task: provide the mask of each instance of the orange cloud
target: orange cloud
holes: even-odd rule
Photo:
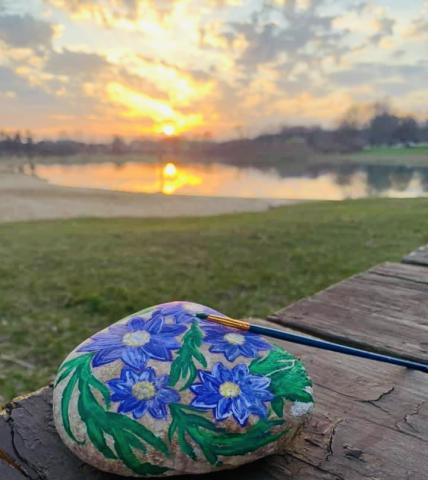
[[[192,128],[203,124],[203,116],[199,113],[183,113],[175,109],[166,101],[150,97],[141,92],[136,91],[126,86],[116,82],[111,82],[107,85],[106,92],[109,100],[115,104],[124,108],[123,113],[124,116],[134,118],[143,118],[152,120],[152,132],[159,132],[163,130],[165,123],[172,125],[177,133],[185,132]]]

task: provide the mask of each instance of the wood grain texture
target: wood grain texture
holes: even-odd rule
[[[11,428],[5,416],[0,416],[0,479],[21,480],[28,478],[25,468],[19,458],[18,459],[14,448],[12,432]]]
[[[428,245],[425,245],[412,252],[405,256],[402,260],[403,263],[418,265],[424,266],[428,266]]]
[[[326,339],[382,353],[399,356],[417,361],[428,362],[428,271],[426,267],[394,263],[385,263],[337,284],[313,296],[298,302],[272,315],[268,318],[282,325]]]
[[[422,480],[428,471],[428,459],[419,453],[428,449],[428,384],[426,374],[384,364],[378,364],[374,367],[373,362],[328,352],[319,352],[311,349],[288,345],[288,349],[301,357],[314,381],[314,389],[317,405],[316,412],[307,428],[300,435],[291,452],[292,456],[340,479],[353,480],[369,478],[384,479],[403,479]]]

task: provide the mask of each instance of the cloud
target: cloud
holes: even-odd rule
[[[96,53],[90,53],[65,49],[59,52],[52,52],[49,57],[45,67],[45,70],[53,74],[69,76],[84,76],[86,77],[95,75],[99,73],[110,66],[104,56]]]
[[[276,68],[286,76],[290,76],[293,69],[300,64],[304,64],[316,69],[324,58],[331,57],[337,61],[350,50],[344,41],[347,34],[346,30],[333,28],[334,15],[329,15],[320,12],[320,6],[325,2],[322,0],[286,1],[282,6],[278,6],[279,2],[266,2],[260,10],[253,14],[249,22],[235,22],[230,24],[232,38],[237,35],[244,35],[247,46],[238,60],[239,64],[244,67],[246,76],[257,72],[255,66],[268,63],[276,63]],[[294,80],[290,78],[282,81],[283,86],[289,82],[290,87]]]
[[[126,108],[123,112],[126,117],[143,118],[148,118],[157,124],[168,123],[172,123],[180,130],[200,125],[203,121],[202,115],[197,113],[190,113],[186,114],[175,109],[167,102],[148,96],[141,92],[135,91],[117,82],[110,82],[107,86],[107,93],[111,101]]]
[[[21,48],[33,48],[42,47],[46,48],[51,46],[52,38],[55,32],[54,26],[45,20],[37,19],[27,13],[26,15],[0,15],[0,39],[12,47]]]
[[[66,121],[92,131],[119,132],[153,133],[164,122],[170,121],[189,134],[211,130],[214,135],[233,136],[237,125],[242,125],[244,131],[254,134],[284,122],[295,123],[330,122],[354,101],[370,101],[390,95],[399,104],[419,105],[428,88],[422,83],[428,72],[424,45],[426,17],[409,3],[405,16],[394,3],[377,0],[336,2],[329,0],[41,0],[13,2],[9,1],[8,14],[0,12],[0,46],[6,45],[0,64],[9,70],[0,70],[0,94],[10,110],[25,116],[25,101],[35,106],[37,93],[47,104],[46,109],[54,113],[57,124],[49,117],[46,122],[61,129]],[[55,36],[58,22],[62,29],[62,37]]]
[[[167,13],[176,2],[168,0],[45,0],[46,3],[69,12],[74,18],[86,20],[92,20],[98,23],[109,27],[113,26],[116,22],[121,20],[136,21],[144,17],[144,13],[149,9],[154,9],[161,15]]]
[[[373,44],[378,45],[383,38],[393,35],[394,30],[394,26],[396,22],[394,19],[384,16],[374,20],[375,29],[377,30],[369,39]]]
[[[287,53],[301,49],[306,46],[319,31],[328,29],[330,25],[330,19],[318,17],[312,14],[308,15],[299,15],[294,12],[291,15],[284,12],[284,16],[294,22],[282,27],[274,22],[264,23],[259,15],[254,16],[251,23],[236,23],[231,25],[235,31],[244,35],[248,43],[248,46],[240,60],[247,65],[251,65],[268,62],[275,59],[281,52]]]
[[[21,95],[26,93],[28,91],[29,87],[28,83],[23,79],[19,76],[14,73],[11,69],[0,65],[0,91],[11,91],[17,93]]]
[[[411,37],[424,39],[424,38],[428,37],[428,1],[423,4],[422,10],[417,17],[413,19],[409,28],[408,32],[408,36]]]
[[[133,75],[134,79],[140,78],[140,84],[143,78],[147,88],[147,84],[151,84],[158,92],[162,92],[163,96],[168,99],[174,105],[179,108],[186,107],[201,99],[205,99],[214,87],[211,77],[205,73],[197,70],[189,70],[181,68],[164,61],[158,61],[142,55],[136,55],[126,60],[123,66],[127,73]],[[150,93],[150,91],[145,90],[145,93]]]
[[[370,63],[356,63],[350,68],[338,71],[329,75],[329,78],[336,83],[343,85],[356,85],[362,83],[371,83],[379,80],[384,81],[390,80],[395,81],[399,80],[408,84],[420,81],[420,85],[425,84],[428,73],[428,63],[410,64],[401,64],[401,65],[381,63]]]
[[[0,95],[2,98],[2,121],[5,122],[12,118],[20,129],[28,118],[27,116],[33,113],[41,115],[50,110],[55,108],[56,103],[55,96],[51,95],[39,86],[31,84],[27,79],[16,73],[11,69],[4,66],[0,66]],[[16,110],[21,111],[25,111],[25,115],[16,115]],[[45,119],[39,116],[39,123],[41,118]]]

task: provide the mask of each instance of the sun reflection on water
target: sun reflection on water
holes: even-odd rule
[[[202,178],[194,173],[190,169],[178,168],[173,162],[169,162],[164,165],[162,172],[162,181],[161,192],[168,195],[176,193],[180,189],[187,186],[196,186],[201,184],[203,180]]]

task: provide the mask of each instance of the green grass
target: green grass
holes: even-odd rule
[[[141,220],[136,219],[47,221],[30,223],[2,224],[0,228],[0,391],[3,401],[41,386],[50,380],[60,362],[70,350],[89,335],[128,314],[146,306],[175,299],[185,299],[207,304],[233,316],[265,316],[298,299],[311,294],[337,281],[385,260],[399,260],[404,254],[428,241],[428,199],[413,200],[366,200],[337,203],[311,203],[275,209],[262,213],[244,214],[195,219]]]
[[[350,162],[373,165],[401,166],[414,167],[428,167],[428,146],[424,145],[409,148],[377,147],[373,147],[354,154],[345,154],[334,159],[339,163]]]
[[[372,147],[363,151],[358,154],[361,156],[368,156],[372,155],[377,156],[384,156],[397,155],[408,157],[406,156],[421,155],[428,156],[428,145],[417,145],[409,148],[403,147],[389,147],[385,146],[377,147]]]

